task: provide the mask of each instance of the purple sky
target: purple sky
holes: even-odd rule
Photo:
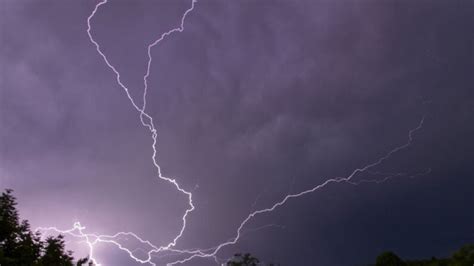
[[[474,3],[470,1],[350,1],[291,1],[287,0],[235,1],[200,0],[186,19],[184,32],[170,36],[154,48],[146,111],[153,116],[158,132],[158,159],[164,175],[172,177],[193,194],[196,210],[189,216],[186,230],[177,248],[209,248],[233,236],[239,224],[253,210],[268,207],[288,194],[308,189],[331,177],[348,175],[352,170],[375,160],[391,149],[406,142],[408,131],[417,126],[422,116],[426,114],[425,125],[414,136],[414,144],[372,171],[416,173],[431,168],[431,174],[415,178],[398,177],[385,183],[354,186],[346,183],[332,184],[317,192],[291,201],[274,212],[257,217],[246,226],[247,232],[237,244],[223,249],[217,256],[226,258],[237,252],[251,252],[264,261],[278,262],[284,265],[362,265],[370,263],[380,251],[392,250],[407,258],[445,256],[463,244],[474,241],[474,164],[474,74]],[[167,244],[181,229],[181,217],[188,206],[186,198],[171,185],[158,179],[152,161],[151,137],[110,70],[96,51],[86,33],[86,21],[97,1],[56,1],[0,0],[1,41],[0,56],[0,189],[13,188],[18,199],[21,216],[30,220],[33,226],[54,226],[66,229],[78,220],[91,232],[110,234],[120,231],[132,231],[158,245]],[[191,5],[191,0],[112,0],[101,7],[92,21],[92,34],[121,75],[133,98],[141,99],[147,59],[146,46],[163,33],[179,25],[181,15]],[[111,246],[100,246],[97,256],[104,265],[138,265]],[[197,259],[186,265],[212,265],[212,260]],[[365,174],[356,179],[374,178]]]

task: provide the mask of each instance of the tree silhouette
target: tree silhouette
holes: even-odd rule
[[[76,264],[76,266],[82,266],[87,264],[88,266],[92,266],[94,265],[92,261],[89,260],[89,257],[84,257],[86,258],[79,259]]]
[[[406,265],[397,255],[392,252],[385,252],[383,253],[377,257],[376,262],[376,266],[404,266]]]
[[[44,249],[44,253],[40,260],[40,265],[49,265],[66,266],[73,265],[72,262],[73,260],[71,251],[65,251],[64,236],[60,235],[56,237],[48,237],[46,240],[46,245]]]
[[[259,262],[259,260],[248,253],[244,254],[236,253],[238,254],[235,254],[232,260],[228,262],[227,261],[227,266],[257,266]]]
[[[440,259],[433,257],[431,259],[417,260],[408,260],[404,261],[392,252],[385,252],[379,255],[376,260],[376,266],[435,266],[474,266],[474,245],[470,244],[462,247],[457,251],[449,258],[442,258]]]
[[[466,245],[464,246],[459,250],[453,254],[451,259],[453,263],[449,266],[470,266],[474,265],[474,244],[469,244],[471,245]]]
[[[41,240],[41,234],[38,232],[32,232],[28,220],[20,220],[18,212],[16,208],[17,202],[11,189],[8,189],[0,195],[0,265],[5,266],[74,266],[73,261],[72,252],[66,251],[65,246],[64,238],[61,234],[55,237],[50,236],[44,241]],[[82,265],[88,261],[88,258],[79,260],[77,265]]]

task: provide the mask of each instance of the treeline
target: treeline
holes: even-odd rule
[[[417,260],[403,260],[393,252],[385,252],[381,254],[376,258],[376,262],[375,266],[474,266],[474,244],[470,244],[464,246],[457,251],[453,253],[451,257],[447,258],[437,258],[433,257],[429,259]]]
[[[5,266],[70,266],[87,264],[89,260],[85,258],[78,260],[74,265],[74,259],[71,251],[66,250],[64,237],[62,235],[54,236],[49,236],[43,240],[41,233],[32,231],[28,220],[20,220],[18,212],[16,208],[17,202],[11,190],[7,190],[0,195],[0,265]]]
[[[16,208],[17,202],[11,191],[7,189],[0,196],[0,266],[69,266],[94,265],[88,258],[83,258],[76,261],[76,263],[71,251],[66,250],[64,237],[62,235],[54,236],[49,236],[44,239],[40,232],[32,232],[28,220],[20,220],[18,211]],[[434,258],[422,260],[403,260],[393,252],[385,252],[379,255],[376,259],[376,263],[367,266],[474,266],[474,245],[470,244],[465,246],[453,253],[451,257],[442,259]],[[256,266],[262,264],[257,258],[248,253],[242,254],[234,254],[232,259],[225,264],[228,266]]]
[[[474,266],[474,245],[470,244],[464,246],[457,251],[453,253],[451,257],[438,259],[438,258],[433,257],[429,259],[415,260],[403,260],[393,252],[385,252],[379,255],[376,259],[376,264],[370,264],[367,266]],[[259,266],[266,265],[268,264],[261,264],[259,260],[248,253],[244,254],[235,254],[231,261],[227,262],[227,266]],[[318,265],[313,262],[307,265]],[[277,265],[281,265],[279,264],[269,264],[267,266]]]

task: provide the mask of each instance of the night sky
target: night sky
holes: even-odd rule
[[[222,262],[237,252],[250,252],[266,263],[275,262],[285,265],[357,266],[371,264],[379,253],[389,249],[408,259],[447,256],[462,245],[474,242],[474,1],[396,0],[235,0],[200,0],[186,18],[183,32],[170,35],[152,49],[153,58],[148,84],[146,112],[153,117],[157,132],[157,160],[164,176],[175,178],[184,189],[193,193],[194,211],[188,215],[186,229],[176,245],[178,249],[211,248],[235,236],[239,224],[253,211],[270,207],[288,194],[304,191],[335,177],[346,177],[355,169],[371,163],[408,141],[408,134],[425,117],[422,127],[414,133],[412,144],[370,170],[356,175],[352,180],[382,180],[391,173],[398,174],[382,183],[331,183],[317,191],[289,201],[272,212],[256,216],[244,226],[239,242],[219,250],[217,256]],[[54,226],[66,230],[79,220],[87,232],[112,235],[120,231],[131,231],[158,246],[169,244],[182,228],[182,217],[188,206],[187,197],[168,182],[159,179],[152,160],[152,140],[150,132],[140,124],[140,117],[87,35],[87,20],[98,1],[0,0],[1,43],[0,52],[0,189],[13,188],[19,203],[20,216],[31,222],[33,228]],[[191,5],[191,0],[111,0],[100,7],[91,21],[91,33],[140,107],[142,103],[143,79],[147,66],[147,46],[164,33],[179,26],[182,15]],[[104,265],[139,265],[114,245],[101,243],[95,247],[95,258]],[[87,246],[79,238],[67,237],[68,245],[78,255],[87,255]],[[213,258],[197,258],[183,265],[215,265]],[[151,260],[159,266],[183,257],[173,255]],[[136,241],[121,239],[129,249],[143,248]],[[143,257],[143,250],[137,249],[134,254]]]

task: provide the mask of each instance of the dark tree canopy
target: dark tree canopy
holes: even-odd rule
[[[64,238],[61,234],[55,238],[53,237],[49,237],[45,240],[46,245],[44,249],[44,253],[40,260],[42,265],[53,265],[64,266],[71,265],[73,260],[72,256],[72,252],[65,250]]]
[[[59,235],[55,237],[50,236],[43,241],[39,232],[32,232],[28,220],[20,220],[18,212],[16,208],[17,203],[12,190],[8,189],[0,195],[0,265],[5,266],[74,266],[73,261],[72,252],[66,250],[63,236]],[[77,265],[81,265],[87,262],[87,259],[80,259]]]
[[[227,266],[256,266],[259,264],[259,260],[248,253],[244,254],[243,254],[238,253],[234,255],[233,259],[228,262],[227,261]]]
[[[383,253],[377,257],[376,262],[376,266],[405,266],[405,263],[395,254],[391,252],[385,252]]]
[[[474,266],[474,245],[470,244],[471,245],[466,245],[460,248],[458,251],[454,252],[450,258],[444,258],[440,259],[433,257],[431,259],[417,260],[403,260],[398,257],[395,253],[391,252],[385,252],[379,255],[376,260],[376,266]]]

